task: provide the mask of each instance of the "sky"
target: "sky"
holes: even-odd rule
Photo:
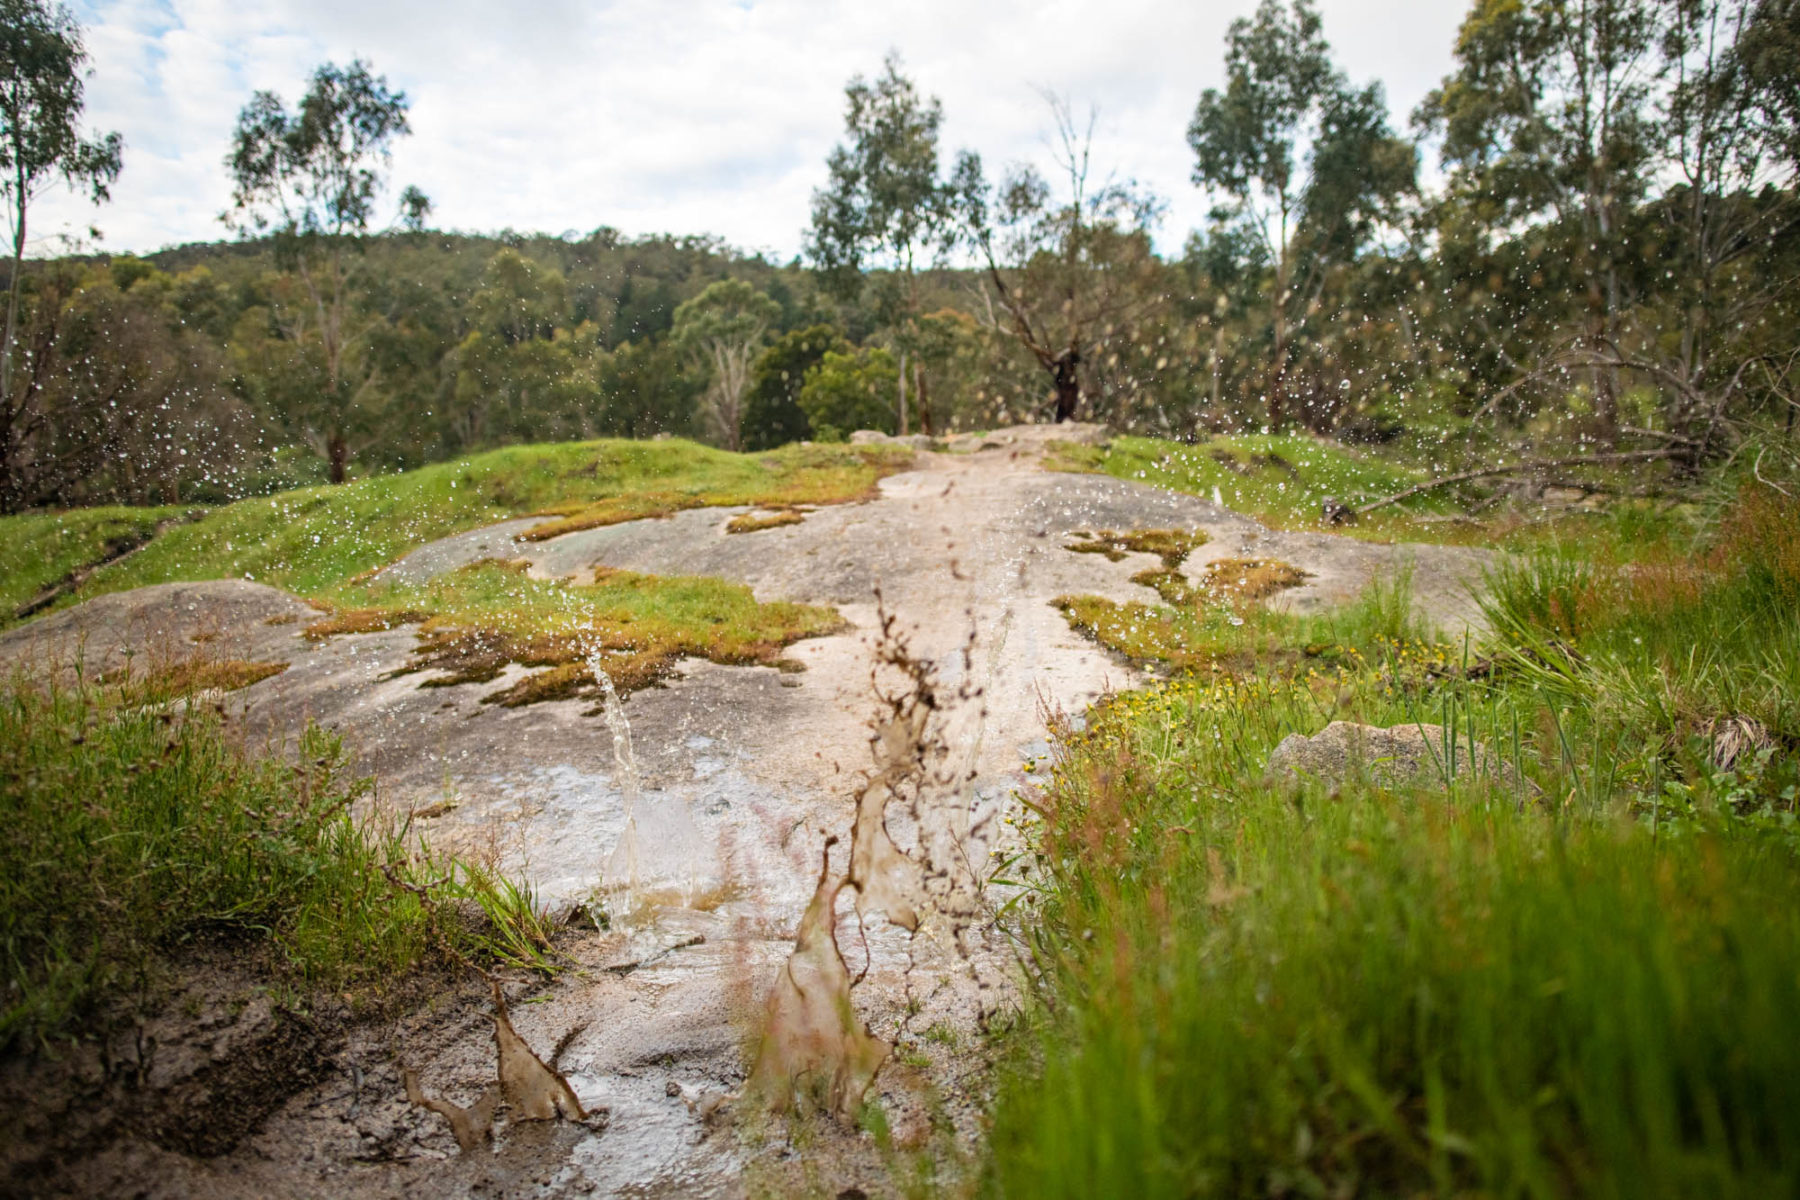
[[[76,0],[93,72],[87,83],[87,128],[124,135],[124,172],[101,208],[63,190],[49,194],[31,210],[34,254],[64,253],[72,236],[86,249],[123,254],[230,236],[218,217],[229,206],[230,182],[223,162],[238,111],[257,89],[296,103],[316,65],[362,57],[409,97],[412,133],[395,146],[389,200],[413,183],[432,197],[434,228],[583,234],[605,224],[629,234],[708,234],[783,261],[800,250],[812,192],[826,181],[825,157],[842,135],[844,84],[854,74],[874,75],[892,48],[923,91],[942,98],[944,162],[961,148],[978,150],[991,168],[1022,161],[1048,168],[1051,117],[1040,91],[1063,93],[1079,112],[1095,107],[1094,173],[1138,180],[1168,201],[1157,242],[1173,249],[1206,218],[1207,200],[1191,183],[1185,129],[1201,90],[1222,84],[1225,27],[1256,0],[915,0],[902,3],[805,0],[430,0]],[[1465,0],[1318,0],[1326,35],[1352,82],[1383,81],[1397,126],[1446,72]]]

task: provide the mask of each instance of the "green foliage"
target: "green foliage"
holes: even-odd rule
[[[355,302],[353,255],[369,232],[393,140],[410,132],[405,93],[394,91],[360,59],[343,68],[327,63],[315,70],[308,91],[292,115],[273,92],[258,92],[240,113],[227,163],[233,178],[233,209],[227,220],[243,232],[273,231],[277,261],[289,272],[271,307],[288,343],[285,357],[305,363],[318,378],[280,393],[286,421],[324,440],[332,484],[346,481],[352,435],[365,435],[378,418],[368,388],[376,366],[366,352],[373,321]],[[412,225],[422,220],[430,202],[410,186],[401,197],[402,216]]]
[[[14,234],[4,329],[0,336],[0,513],[13,513],[35,501],[31,482],[20,477],[22,467],[33,458],[26,441],[45,416],[31,379],[14,377],[21,359],[29,372],[33,356],[18,354],[24,254],[31,202],[57,179],[89,194],[95,204],[105,200],[121,168],[121,137],[116,133],[84,141],[77,128],[83,110],[87,58],[79,27],[65,6],[40,0],[6,0],[0,7],[0,61],[5,63],[5,86],[0,88],[0,190]]]
[[[913,82],[903,74],[897,52],[884,58],[882,74],[871,82],[858,75],[847,84],[845,123],[848,142],[835,147],[828,158],[828,186],[814,195],[807,253],[838,290],[850,296],[861,289],[864,268],[876,261],[897,268],[909,289],[916,255],[941,235],[945,200],[938,176],[938,132],[943,119],[941,103],[934,97],[921,98]]]
[[[805,376],[827,352],[849,353],[852,348],[839,330],[825,323],[786,333],[774,341],[755,361],[746,402],[743,429],[746,450],[762,450],[810,438],[812,427],[799,399]]]
[[[296,761],[245,756],[211,710],[196,706],[130,707],[124,694],[93,685],[48,692],[15,682],[0,698],[0,806],[9,834],[0,845],[0,942],[6,991],[0,1010],[0,1046],[23,1038],[54,1038],[110,995],[151,985],[156,964],[189,940],[226,931],[264,943],[276,971],[303,985],[382,987],[419,962],[450,952],[532,966],[547,965],[549,925],[525,893],[471,864],[409,848],[400,831],[381,828],[349,815],[369,783],[346,775],[342,741],[314,727],[301,736]],[[484,931],[454,915],[458,900],[478,906],[489,922]],[[430,901],[398,884],[428,889]]]
[[[962,152],[947,188],[960,239],[977,251],[985,272],[981,290],[989,311],[1005,314],[998,327],[1035,365],[1052,388],[1052,405],[1045,414],[1057,421],[1105,416],[1143,406],[1140,392],[1168,363],[1166,332],[1152,333],[1165,319],[1169,288],[1149,234],[1162,203],[1133,183],[1114,181],[1092,188],[1089,178],[1095,112],[1091,112],[1084,132],[1065,98],[1047,95],[1057,129],[1056,163],[1068,189],[1057,193],[1030,165],[1011,167],[990,190],[979,154]],[[1040,400],[1020,406],[1037,417]],[[1153,340],[1159,352],[1143,354]],[[1130,366],[1118,372],[1122,356]]]
[[[377,170],[390,161],[392,140],[410,133],[405,93],[389,90],[385,78],[372,73],[366,61],[358,60],[343,68],[327,62],[316,69],[296,112],[290,114],[278,96],[266,91],[256,93],[240,114],[227,163],[233,178],[234,222],[257,230],[272,229],[286,239],[290,253],[305,255],[308,240],[353,237],[368,232],[383,181]]]
[[[751,384],[751,367],[772,326],[780,317],[780,305],[745,281],[732,279],[711,283],[697,296],[676,309],[672,340],[703,373],[706,380],[707,419],[726,449],[737,450],[741,445],[745,397]]]
[[[1266,308],[1271,347],[1266,378],[1269,429],[1278,431],[1289,416],[1290,402],[1319,399],[1290,397],[1288,374],[1294,339],[1303,332],[1331,268],[1352,261],[1380,228],[1397,224],[1397,200],[1414,189],[1418,155],[1411,144],[1394,136],[1387,123],[1385,101],[1379,84],[1355,91],[1332,64],[1317,12],[1309,0],[1263,0],[1253,18],[1234,19],[1226,38],[1227,89],[1203,92],[1186,135],[1196,157],[1194,182],[1229,197],[1235,207],[1214,212],[1215,241],[1221,250],[1242,242],[1257,246],[1255,261],[1272,264],[1274,277]],[[1312,143],[1305,172],[1298,172],[1295,153],[1303,139]],[[1313,427],[1328,428],[1334,412],[1305,413]]]
[[[682,367],[680,356],[674,345],[665,339],[628,342],[617,347],[598,363],[597,372],[602,402],[593,419],[593,432],[604,436],[642,439],[657,436],[695,436],[700,422],[698,403],[701,387]]]
[[[1403,595],[1387,593],[1326,621],[1245,620],[1258,653],[1226,670],[1118,698],[1072,736],[1027,832],[1030,851],[1001,872],[1019,884],[1040,991],[997,1108],[987,1185],[997,1195],[1486,1194],[1531,1195],[1765,1195],[1800,1172],[1794,1024],[1800,1009],[1800,765],[1793,761],[1793,648],[1800,635],[1800,512],[1773,488],[1746,488],[1696,557],[1652,556],[1648,566],[1620,573],[1545,559],[1504,570],[1488,610],[1499,627],[1493,656],[1414,643]],[[1281,739],[1341,719],[1387,726],[1426,720],[1447,730],[1436,777],[1398,788],[1353,778],[1329,787],[1264,782],[1266,758]],[[1450,745],[1484,743],[1530,784],[1456,771]],[[1694,704],[1675,722],[1639,702],[1652,694],[1686,695]]]
[[[898,427],[892,401],[898,380],[898,370],[892,355],[882,348],[864,348],[853,352],[827,350],[805,375],[798,401],[818,441],[843,441],[851,432],[867,429],[893,434]]]

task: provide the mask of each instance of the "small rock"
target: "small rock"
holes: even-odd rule
[[[1453,772],[1458,779],[1473,776],[1497,777],[1508,786],[1518,786],[1520,779],[1514,767],[1484,745],[1459,737],[1455,747],[1447,749],[1447,733],[1441,725],[1409,724],[1387,728],[1335,720],[1316,736],[1290,735],[1275,748],[1268,765],[1269,775],[1311,779],[1336,785],[1365,775],[1375,783],[1390,786],[1414,783],[1442,783]]]

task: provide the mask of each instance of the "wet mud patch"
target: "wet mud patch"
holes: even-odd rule
[[[233,1152],[290,1099],[320,1083],[333,1069],[333,1057],[343,1045],[348,1010],[324,993],[301,1005],[284,1003],[269,987],[276,974],[265,950],[248,938],[215,934],[177,959],[160,961],[147,976],[149,991],[101,1009],[81,1028],[45,1044],[12,1048],[0,1056],[0,1117],[15,1136],[0,1141],[0,1175],[4,1194],[100,1193],[81,1184],[90,1161],[111,1154],[129,1156],[135,1144],[194,1158],[213,1158]]]

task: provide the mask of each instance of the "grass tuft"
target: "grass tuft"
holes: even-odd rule
[[[164,704],[208,692],[224,692],[238,690],[279,674],[287,669],[288,663],[193,656],[168,663],[155,663],[148,668],[133,671],[123,668],[101,675],[97,681],[106,700],[126,706]]]
[[[1071,552],[1100,554],[1114,562],[1120,561],[1130,552],[1155,554],[1161,558],[1165,570],[1175,571],[1194,550],[1208,541],[1208,536],[1203,530],[1148,529],[1123,532],[1106,530],[1091,534],[1083,532],[1074,535],[1077,540],[1064,547]]]
[[[179,955],[183,942],[220,930],[251,937],[266,948],[274,973],[305,987],[378,989],[420,962],[447,955],[548,967],[550,926],[527,893],[471,862],[435,856],[397,830],[352,817],[370,782],[348,775],[341,740],[313,726],[305,730],[293,760],[251,757],[236,747],[210,706],[151,709],[134,703],[137,684],[47,690],[17,682],[0,697],[0,813],[8,832],[0,842],[0,1047],[21,1039],[52,1039],[91,1016],[106,998],[150,988],[159,963]]]

